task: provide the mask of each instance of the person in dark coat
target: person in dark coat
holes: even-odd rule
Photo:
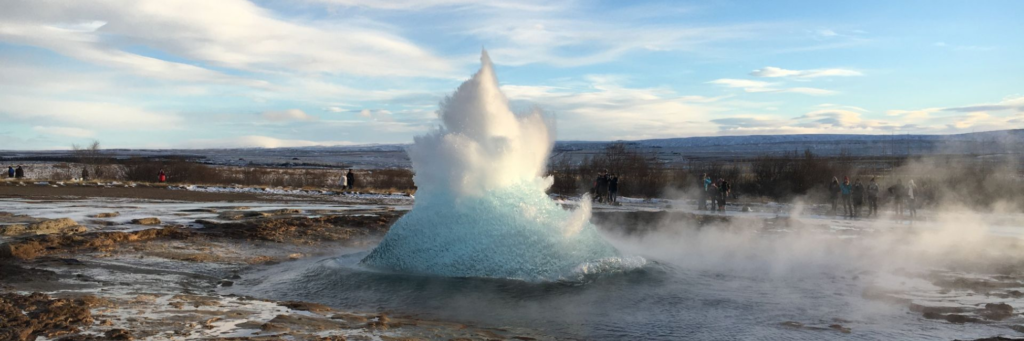
[[[609,185],[608,176],[606,171],[601,171],[596,179],[595,184],[596,189],[597,193],[597,202],[608,202],[608,193]]]
[[[25,176],[24,172],[23,167],[19,165],[15,170],[15,178],[24,178]]]
[[[853,212],[853,217],[859,217],[864,201],[864,195],[865,189],[859,178],[857,178],[853,186],[852,191],[852,198],[854,211]]]
[[[833,177],[832,181],[829,185],[828,190],[830,195],[831,209],[832,214],[838,214],[838,205],[839,195],[841,190],[838,178],[837,177]]]
[[[14,178],[15,176],[15,170],[13,166],[9,166],[7,173],[9,178]]]
[[[718,210],[724,212],[726,205],[726,201],[731,191],[731,185],[725,179],[720,179],[719,192],[720,190],[719,201],[719,205]]]
[[[81,175],[81,177],[83,181],[88,180],[89,176],[89,173],[87,167],[83,167]]]
[[[609,178],[608,183],[609,197],[610,203],[614,204],[617,203],[618,195],[617,196],[618,190],[618,183],[619,179],[616,174],[612,174]]]
[[[896,216],[903,216],[903,205],[904,197],[907,193],[907,189],[903,186],[901,178],[896,184],[888,188],[888,192],[893,199],[894,204],[894,208]]]
[[[350,168],[346,174],[347,182],[347,186],[349,190],[350,190],[354,189],[356,181],[355,176],[351,169]]]

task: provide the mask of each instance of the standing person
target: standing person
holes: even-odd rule
[[[618,194],[617,196],[619,179],[617,174],[612,174],[609,179],[609,186],[608,184],[609,192],[609,199],[612,204],[617,204]]]
[[[898,179],[896,184],[888,188],[888,192],[893,198],[894,206],[894,210],[897,217],[903,216],[903,204],[904,196],[906,193],[906,189],[903,185],[901,179]]]
[[[345,173],[342,173],[340,178],[339,185],[343,191],[344,190],[347,188],[348,181],[347,183],[347,177]]]
[[[830,196],[831,207],[831,211],[834,215],[838,213],[837,207],[839,196],[840,190],[841,192],[840,185],[838,179],[834,176],[831,183],[829,185],[828,189]]]
[[[15,178],[24,178],[25,176],[23,167],[21,165],[17,165],[19,166],[15,169]]]
[[[347,184],[348,190],[352,191],[355,187],[355,184],[356,180],[355,176],[351,169],[349,169],[346,175]]]
[[[864,195],[865,189],[859,178],[855,182],[852,189],[854,213],[853,216],[855,217],[859,217],[864,200]]]
[[[698,210],[707,210],[707,202],[709,198],[708,189],[711,184],[711,180],[705,172],[701,179],[701,183],[703,186],[703,191],[698,199]]]
[[[715,205],[715,193],[717,193],[717,187],[712,179],[709,175],[705,174],[705,180],[704,178],[705,188],[705,200],[709,202],[706,208],[714,210]]]
[[[13,166],[9,166],[7,173],[9,178],[14,178],[15,176],[15,170]]]
[[[608,188],[609,184],[606,170],[602,170],[599,174],[595,182],[597,190],[598,202],[604,203],[608,201]]]
[[[708,193],[710,201],[710,205],[709,209],[716,212],[718,204],[718,199],[719,187],[717,183],[712,182],[708,189]]]
[[[874,177],[873,176],[867,189],[867,194],[869,210],[868,216],[871,216],[872,214],[877,217],[877,208],[878,196],[879,188]]]
[[[727,198],[731,190],[731,186],[725,179],[720,179],[720,184],[719,189],[720,191],[719,204],[718,211],[725,212],[726,202]]]
[[[907,205],[906,205],[909,210],[909,214],[911,219],[916,218],[916,203],[915,190],[917,187],[913,179],[911,179],[908,184],[907,189]]]
[[[852,186],[848,177],[844,175],[844,180],[840,187],[841,191],[842,199],[842,203],[844,210],[844,214],[849,217],[853,218],[852,192]]]
[[[161,169],[158,174],[158,182],[162,183],[166,182],[167,179],[165,171],[162,169]]]
[[[87,167],[83,167],[81,175],[82,181],[84,181],[88,180],[89,176],[89,173]]]

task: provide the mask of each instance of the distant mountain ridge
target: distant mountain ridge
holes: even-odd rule
[[[695,147],[745,145],[758,145],[786,143],[839,142],[845,141],[852,142],[928,141],[1024,142],[1024,129],[1015,129],[970,133],[943,135],[903,134],[880,134],[876,135],[858,134],[810,134],[711,136],[614,141],[559,141],[558,143],[567,145],[597,143],[625,143],[665,147]]]

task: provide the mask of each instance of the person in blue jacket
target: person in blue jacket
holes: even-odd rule
[[[852,191],[852,186],[848,176],[845,176],[843,182],[840,186],[841,193],[843,205],[845,212],[846,216],[852,218],[853,216]]]
[[[15,177],[15,170],[13,166],[9,166],[7,173],[8,173],[8,177],[11,178]]]

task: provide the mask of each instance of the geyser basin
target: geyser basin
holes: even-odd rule
[[[416,201],[412,210],[392,226],[380,245],[361,262],[372,267],[412,273],[459,277],[507,278],[533,281],[556,280],[574,280],[590,274],[644,265],[642,258],[621,258],[616,250],[603,239],[589,222],[590,210],[586,203],[574,211],[564,210],[546,195],[552,180],[543,177],[546,161],[554,140],[552,129],[539,111],[524,115],[514,115],[500,90],[489,57],[483,52],[481,69],[442,104],[439,113],[442,124],[437,132],[417,138],[409,151],[418,188]]]

